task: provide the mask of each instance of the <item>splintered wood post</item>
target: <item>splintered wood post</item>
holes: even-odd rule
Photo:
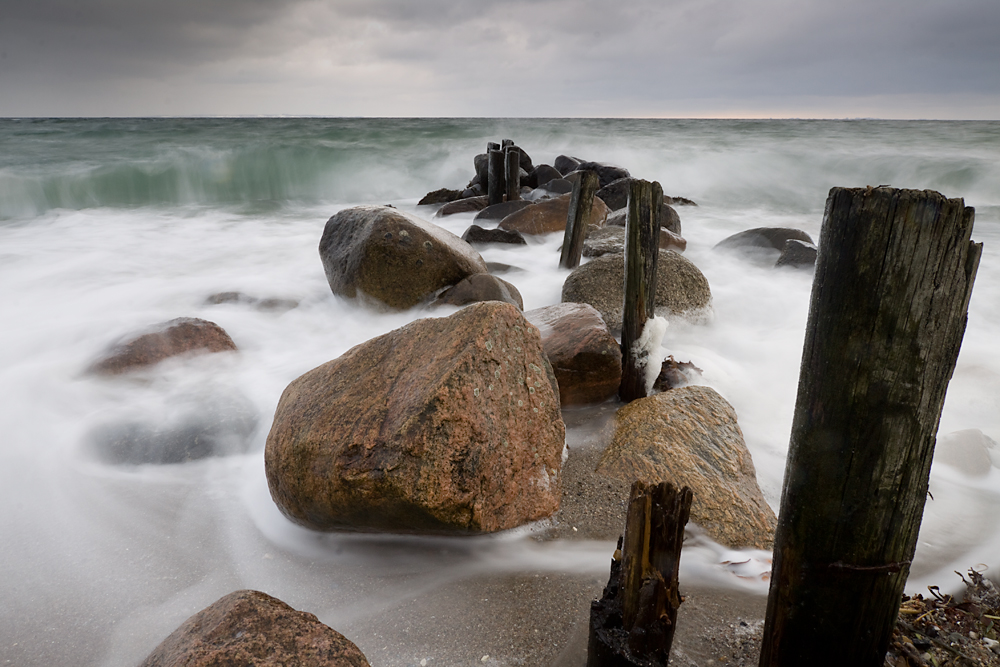
[[[640,339],[647,320],[654,316],[654,301],[656,285],[656,270],[659,246],[659,222],[663,200],[662,188],[659,183],[635,179],[630,182],[626,223],[625,272],[623,327],[621,339],[622,355],[622,378],[619,390],[619,397],[626,402],[645,397],[647,393],[645,374],[645,353],[635,349],[635,343]]]
[[[804,665],[882,666],[916,543],[926,496],[936,433],[948,383],[953,372],[966,325],[968,306],[983,245],[970,241],[975,211],[959,199],[947,199],[936,192],[872,188],[832,188],[826,202],[783,487],[761,656],[760,667]]]
[[[517,147],[510,145],[505,148],[505,193],[507,201],[520,200],[520,151]]]
[[[667,481],[652,486],[636,480],[631,489],[624,538],[619,540],[619,551],[612,563],[610,580],[601,599],[592,603],[587,667],[645,667],[667,665],[676,625],[677,612],[681,602],[677,578],[685,526],[689,517],[693,494],[687,486],[679,490]]]
[[[579,265],[582,254],[583,244],[587,234],[587,226],[590,219],[594,197],[599,185],[599,178],[596,172],[592,170],[586,170],[580,173],[580,178],[575,180],[568,208],[567,220],[559,265],[561,268],[574,269]]]
[[[488,152],[488,185],[487,189],[489,205],[497,204],[502,202],[505,192],[505,170],[504,155],[503,150],[499,148],[491,148]]]

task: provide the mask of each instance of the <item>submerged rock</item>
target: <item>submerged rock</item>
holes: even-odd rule
[[[519,310],[523,310],[523,301],[520,293],[514,285],[491,274],[474,274],[442,292],[432,305],[450,305],[461,306],[476,302],[491,301],[500,301],[515,305]]]
[[[188,619],[161,643],[143,662],[140,667],[196,667],[241,666],[276,667],[290,665],[305,667],[369,667],[369,662],[356,645],[339,633],[320,622],[314,614],[296,610],[282,601],[259,591],[241,590],[227,595]]]
[[[524,314],[525,318],[539,329],[544,350],[553,368],[557,382],[562,406],[590,404],[603,401],[615,395],[621,382],[622,366],[620,345],[610,333],[599,312],[587,303],[563,303],[529,311]]]
[[[570,195],[567,194],[553,199],[542,201],[507,216],[499,225],[500,229],[515,231],[525,234],[540,234],[564,231],[567,223]],[[598,228],[603,226],[609,212],[604,203],[595,198],[588,222],[590,228]]]
[[[351,298],[363,295],[392,308],[406,309],[430,299],[440,289],[452,285],[473,274],[487,272],[487,267],[480,256],[470,245],[451,233],[431,223],[389,207],[379,206],[359,206],[340,211],[327,222],[319,246],[319,250],[327,279],[334,294]]]
[[[495,532],[549,516],[558,508],[565,430],[560,414],[557,384],[536,329],[528,324],[514,305],[496,302],[472,304],[449,317],[420,320],[366,342],[293,381],[281,396],[265,450],[265,468],[271,495],[282,512],[294,522],[317,530],[342,530],[457,533]]]
[[[199,354],[238,350],[236,345],[222,327],[212,322],[196,318],[177,318],[157,325],[146,332],[115,345],[102,357],[88,368],[88,372],[103,375],[115,375],[156,364],[168,358],[184,354]]]
[[[695,265],[675,252],[668,250],[659,252],[657,266],[657,279],[654,301],[656,314],[668,317],[675,316],[698,322],[706,320],[711,315],[711,291],[707,280]],[[625,258],[623,254],[606,254],[578,267],[567,277],[562,290],[562,302],[588,303],[596,308],[612,331],[621,331],[623,317],[625,273]]]
[[[284,298],[272,297],[260,298],[236,291],[215,293],[206,298],[205,304],[210,305],[237,304],[251,306],[258,310],[272,312],[283,312],[296,308],[299,304],[298,300]]]
[[[597,468],[599,473],[626,480],[641,480],[649,483],[670,482],[678,487],[690,486],[694,496],[690,519],[721,544],[735,548],[771,548],[777,520],[759,488],[752,459],[746,447],[732,406],[710,387],[688,386],[634,401],[618,411],[613,440],[603,454]]]
[[[679,215],[670,205],[664,203],[660,210],[660,214],[659,225],[661,229],[667,230],[676,235],[681,235],[681,223]],[[625,227],[627,220],[627,208],[622,208],[614,211],[609,215],[606,226],[618,226]]]
[[[745,259],[762,266],[770,266],[775,265],[787,241],[794,240],[815,247],[811,237],[803,231],[790,228],[782,228],[762,227],[748,230],[732,235],[716,244],[713,249],[726,251],[737,254]]]
[[[85,448],[101,462],[115,465],[176,464],[210,457],[242,454],[249,450],[252,436],[258,424],[258,413],[251,401],[239,392],[222,393],[202,393],[169,401],[162,415],[145,415],[127,414],[116,420],[107,421],[91,429],[84,438]]]

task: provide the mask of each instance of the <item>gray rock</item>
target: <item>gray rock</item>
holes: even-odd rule
[[[764,266],[773,265],[779,256],[787,241],[791,239],[801,241],[811,245],[815,245],[808,234],[800,230],[788,228],[780,228],[762,227],[743,231],[728,237],[714,246],[714,250],[722,250],[736,253],[749,260]]]
[[[555,160],[553,164],[554,168],[560,172],[560,174],[564,176],[576,170],[582,161],[580,159],[563,155],[559,155]]]
[[[781,250],[781,254],[775,264],[775,267],[788,266],[796,268],[811,267],[815,265],[817,254],[817,249],[813,244],[804,242],[796,239],[788,239]]]
[[[391,308],[406,309],[430,299],[442,288],[453,285],[472,274],[488,272],[485,262],[471,246],[453,234],[431,223],[389,207],[362,206],[341,210],[327,222],[319,246],[319,251],[329,284],[334,294],[350,298],[361,295]]]
[[[657,282],[654,300],[656,314],[672,317],[681,317],[696,322],[705,322],[711,317],[711,291],[707,280],[694,264],[675,252],[668,250],[659,252],[657,271]],[[613,332],[618,332],[622,328],[625,273],[625,259],[623,254],[606,254],[580,266],[567,277],[562,290],[562,302],[587,303],[595,307]]]

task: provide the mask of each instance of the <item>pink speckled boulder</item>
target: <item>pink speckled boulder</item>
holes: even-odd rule
[[[514,305],[484,301],[467,307],[447,318],[422,319],[364,343],[293,381],[281,396],[265,450],[265,468],[272,497],[283,513],[296,523],[319,530],[467,533],[500,531],[551,515],[559,506],[560,472],[565,435],[555,377],[542,349],[537,329],[527,323]]]

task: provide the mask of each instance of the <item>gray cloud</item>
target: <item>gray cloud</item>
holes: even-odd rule
[[[1000,5],[993,0],[850,0],[837,3],[782,0],[421,0],[212,0],[177,0],[168,4],[140,0],[6,0],[0,26],[0,84],[15,94],[0,101],[0,114],[149,113],[307,113],[337,115],[681,115],[830,106],[839,109],[873,99],[896,116],[913,115],[913,109],[954,109],[953,118],[970,113],[967,98],[978,99],[979,113],[1000,117],[1000,44]]]

